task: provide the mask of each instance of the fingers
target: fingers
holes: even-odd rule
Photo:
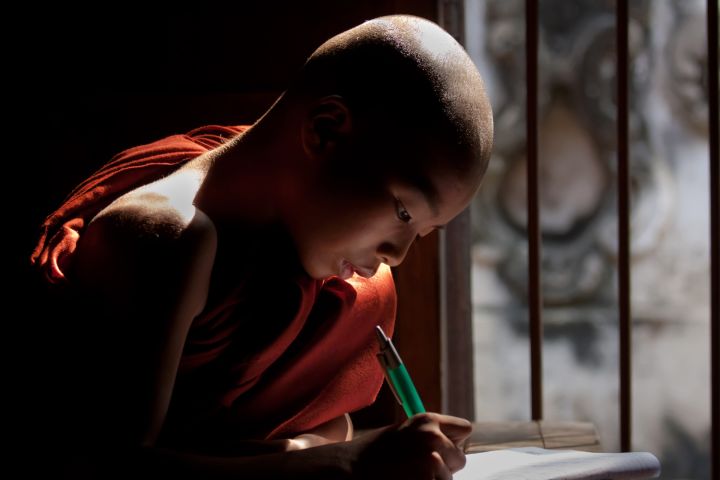
[[[441,430],[455,445],[459,445],[465,442],[472,432],[472,424],[468,420],[457,417],[445,415],[438,415],[442,418],[438,422]]]
[[[452,480],[452,473],[446,463],[441,456],[437,451],[433,451],[431,455],[432,457],[432,461],[433,475],[435,480]]]
[[[410,422],[436,422],[444,435],[453,442],[456,446],[460,446],[465,442],[472,432],[472,424],[468,420],[458,417],[436,413],[429,412],[416,415],[407,420]]]
[[[448,439],[442,435],[434,446],[433,454],[439,454],[447,468],[453,473],[462,469],[465,465],[466,461],[464,452]]]
[[[466,428],[462,419],[436,414],[422,414],[413,417],[412,422],[413,427],[423,434],[423,441],[433,454],[438,456],[446,468],[453,473],[464,467],[466,461],[463,449],[457,446],[454,441],[447,437],[442,430],[444,419],[449,419],[455,425],[449,428],[454,434],[462,436],[464,439],[467,435],[464,432]]]
[[[395,478],[397,472],[404,473],[399,477],[412,478],[431,478],[439,480],[451,480],[453,474],[463,468],[466,462],[464,451],[455,442],[467,438],[471,430],[471,424],[463,419],[435,413],[422,413],[414,416],[399,424],[389,425],[357,437],[347,443],[354,470],[358,472],[358,478]]]

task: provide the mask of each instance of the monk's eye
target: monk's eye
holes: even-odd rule
[[[408,223],[413,219],[403,204],[399,199],[395,199],[396,201],[396,213],[398,218],[405,223]]]

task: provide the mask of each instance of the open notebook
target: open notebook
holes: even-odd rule
[[[453,480],[491,480],[520,479],[524,480],[579,479],[605,480],[610,479],[644,479],[657,477],[660,472],[660,464],[654,455],[643,452],[621,453],[591,453],[572,450],[551,450],[532,447],[524,448],[506,449],[479,453],[467,454],[465,468],[453,475]]]

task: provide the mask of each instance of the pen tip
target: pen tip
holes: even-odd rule
[[[382,329],[379,325],[376,325],[375,329],[378,339],[378,340],[383,347],[388,341],[387,337]]]

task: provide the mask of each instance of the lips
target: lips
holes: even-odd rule
[[[345,260],[342,261],[341,267],[339,276],[343,279],[346,280],[352,277],[354,270],[353,265]]]
[[[375,273],[377,269],[375,268],[360,267],[346,260],[343,260],[341,268],[341,278],[346,279],[350,278],[354,272],[358,274],[358,275],[363,277],[368,278],[372,277]]]

